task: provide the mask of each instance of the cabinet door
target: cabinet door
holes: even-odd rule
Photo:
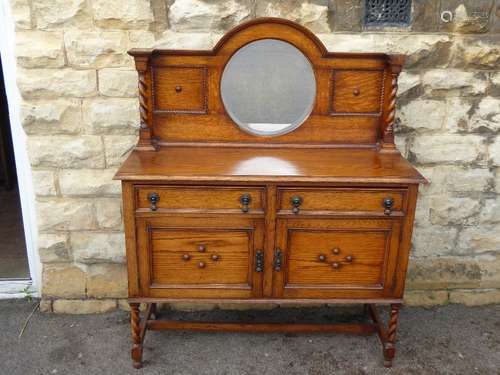
[[[260,297],[262,288],[262,271],[258,266],[256,258],[261,254],[263,243],[263,223],[262,219],[209,217],[199,218],[177,217],[150,217],[137,218],[139,284],[144,296],[163,298],[241,298]]]
[[[372,298],[390,297],[395,287],[401,227],[401,219],[279,219],[277,230],[277,246],[274,259],[281,257],[281,269],[275,267],[274,276],[274,293],[276,297],[291,298]]]

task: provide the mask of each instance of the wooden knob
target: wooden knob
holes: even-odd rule
[[[180,93],[182,90],[182,86],[179,85],[175,87],[175,91],[178,93]]]
[[[340,250],[339,248],[335,248],[332,250],[333,254],[337,255],[340,254]]]
[[[205,252],[206,250],[206,246],[203,244],[199,244],[198,247],[197,246],[199,252]]]
[[[336,262],[333,262],[331,265],[333,269],[339,269],[340,267],[340,263]]]
[[[353,256],[349,255],[345,257],[345,260],[348,262],[352,262],[353,260]]]
[[[211,257],[212,260],[214,261],[218,261],[220,258],[221,257],[217,254],[213,254]]]
[[[184,254],[182,257],[183,260],[186,261],[190,260],[191,258],[192,257],[188,254]]]
[[[360,94],[360,90],[357,88],[356,87],[353,91],[353,95],[355,96],[359,96]]]
[[[326,260],[326,256],[324,254],[320,254],[318,257],[318,259],[320,262],[324,262]]]
[[[198,263],[198,268],[203,269],[201,268],[205,268],[206,265],[204,261],[203,263],[202,261]]]

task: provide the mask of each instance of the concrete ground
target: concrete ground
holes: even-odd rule
[[[396,357],[393,369],[383,369],[380,343],[376,336],[355,336],[328,334],[246,334],[224,333],[148,332],[145,343],[144,368],[140,370],[132,369],[129,357],[130,341],[128,313],[118,312],[99,315],[58,315],[35,312],[22,336],[18,338],[19,332],[36,302],[12,300],[0,302],[0,375],[49,374],[281,374],[461,374],[500,374],[500,306],[468,307],[453,305],[431,309],[415,308],[404,308],[401,313]],[[333,316],[341,322],[347,317],[332,308],[314,309],[290,309],[281,311],[239,312],[222,311],[189,313],[190,318],[237,319],[235,318],[278,320],[330,321]],[[178,312],[164,312],[175,317],[184,316]]]

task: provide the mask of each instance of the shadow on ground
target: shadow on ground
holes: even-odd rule
[[[353,336],[329,334],[246,334],[224,333],[148,332],[145,343],[144,369],[134,370],[129,359],[130,339],[128,314],[124,312],[95,315],[62,315],[34,313],[20,340],[18,336],[27,317],[36,303],[18,300],[0,301],[0,375],[33,374],[191,374],[245,374],[308,374],[312,375],[335,374],[500,374],[500,306],[467,308],[458,304],[431,309],[405,308],[401,311],[397,351],[394,367],[389,370],[382,368],[381,348],[376,336]],[[285,320],[330,321],[337,312],[332,308],[285,310],[269,312],[215,312],[193,313],[194,317],[201,319],[217,317],[226,319],[241,318],[241,314],[250,319],[263,318]],[[335,319],[344,320],[342,314]],[[181,313],[172,313],[178,317]]]

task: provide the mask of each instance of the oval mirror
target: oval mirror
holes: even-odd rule
[[[221,82],[221,95],[226,111],[235,123],[243,130],[254,135],[269,136],[285,134],[299,127],[307,118],[313,109],[316,92],[316,83],[313,69],[309,61],[301,51],[289,43],[273,39],[264,39],[247,44],[238,50],[230,59],[223,72]]]

